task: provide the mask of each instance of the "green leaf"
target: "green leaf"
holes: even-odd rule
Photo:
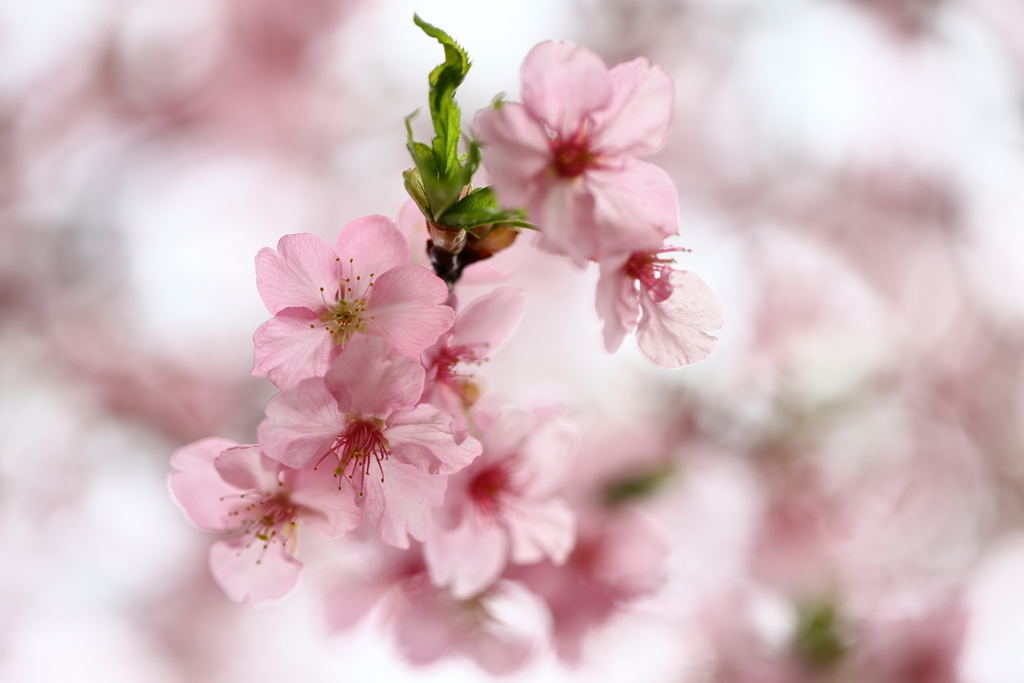
[[[444,47],[445,61],[433,69],[429,75],[429,107],[435,135],[431,145],[435,155],[435,160],[441,177],[449,181],[460,169],[458,147],[461,134],[461,112],[455,100],[455,91],[462,84],[470,67],[470,62],[466,53],[448,34],[414,15],[414,22],[429,36],[435,39]]]
[[[521,209],[509,210],[501,208],[494,195],[492,186],[474,189],[450,208],[437,222],[447,226],[460,227],[469,230],[480,226],[498,223],[511,223],[519,227],[534,227],[525,222],[525,213]]]
[[[653,469],[641,472],[629,477],[612,482],[606,485],[604,493],[605,501],[610,505],[616,505],[644,498],[652,494],[664,484],[675,473],[675,469],[671,463],[666,463]]]

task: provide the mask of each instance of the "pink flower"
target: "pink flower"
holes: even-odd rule
[[[447,479],[446,475],[462,469],[482,451],[479,442],[470,437],[457,445],[452,433],[451,418],[430,405],[416,405],[423,391],[424,369],[416,360],[399,355],[390,355],[385,341],[365,335],[352,340],[346,351],[334,361],[323,378],[308,378],[269,401],[266,418],[258,428],[259,443],[268,455],[290,467],[301,468],[311,464],[315,470],[327,458],[340,489],[346,477],[358,495],[344,487],[345,495],[355,496],[363,515],[370,517],[383,541],[401,548],[408,547],[408,534],[422,541],[426,536],[430,517],[429,510],[442,502]]]
[[[475,300],[458,314],[450,331],[442,334],[437,343],[422,353],[422,361],[426,369],[426,382],[422,401],[434,405],[452,416],[456,436],[463,437],[469,432],[466,413],[478,397],[479,389],[469,376],[459,374],[458,368],[467,364],[478,365],[485,361],[497,348],[511,331],[520,316],[523,305],[523,292],[519,289],[499,287],[492,292]]]
[[[570,508],[557,494],[578,445],[578,438],[571,426],[558,419],[541,420],[527,410],[509,407],[501,410],[491,421],[482,438],[483,455],[451,481],[444,506],[438,510],[424,550],[432,581],[437,585],[450,587],[453,596],[462,599],[477,595],[497,579],[509,561],[518,564],[532,564],[549,557],[557,566],[564,563],[575,542],[575,516]]]
[[[303,565],[294,556],[298,520],[317,532],[332,538],[358,526],[360,514],[351,499],[339,496],[333,483],[307,470],[289,470],[262,454],[257,446],[240,446],[226,439],[208,438],[178,449],[170,462],[178,470],[169,475],[171,493],[191,523],[205,531],[229,533],[233,536],[213,544],[210,555],[211,570],[218,584],[232,600],[254,604],[282,597],[295,586]]]
[[[382,216],[369,216],[352,221],[342,228],[333,247],[312,234],[285,235],[279,242],[277,250],[262,248],[256,257],[257,285],[262,299],[274,317],[259,328],[254,336],[255,354],[254,376],[267,376],[280,390],[291,388],[304,378],[323,375],[330,363],[359,332],[381,337],[398,353],[414,357],[436,341],[437,337],[451,326],[455,313],[444,304],[449,292],[445,283],[425,267],[409,263],[409,249],[404,236],[391,220]]]
[[[508,674],[524,666],[541,647],[549,628],[549,617],[543,603],[521,585],[510,581],[500,581],[486,591],[469,599],[459,599],[431,583],[418,548],[403,552],[384,547],[376,560],[371,559],[361,576],[351,575],[339,580],[328,595],[328,616],[331,628],[340,631],[350,628],[380,602],[384,619],[394,629],[398,647],[406,659],[416,665],[426,665],[447,656],[462,655],[472,659],[482,668],[492,674]]]
[[[719,330],[724,325],[721,304],[716,294],[693,272],[672,269],[671,262],[658,255],[675,249],[664,249],[659,252],[635,252],[627,256],[619,256],[601,261],[597,295],[597,311],[603,322],[605,346],[610,353],[616,351],[627,333],[636,329],[637,343],[646,357],[658,366],[677,368],[706,359],[717,345],[717,338],[706,332]]]
[[[541,246],[553,253],[570,256],[578,264],[628,252],[655,250],[666,236],[678,232],[677,193],[669,176],[661,168],[636,158],[658,152],[666,143],[672,116],[674,89],[670,76],[641,57],[608,70],[598,55],[567,43],[546,42],[534,47],[522,66],[522,104],[507,103],[481,112],[475,120],[480,139],[486,144],[484,162],[502,205],[527,208],[529,218],[542,230]]]

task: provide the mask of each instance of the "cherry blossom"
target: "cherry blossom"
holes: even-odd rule
[[[481,422],[490,422],[482,436],[483,455],[451,481],[444,506],[438,509],[424,552],[434,584],[448,587],[456,598],[468,598],[479,593],[497,579],[509,561],[518,564],[532,564],[549,557],[557,566],[564,563],[575,542],[575,514],[557,494],[578,445],[578,437],[570,425],[557,418],[541,419],[525,409],[507,407],[489,419],[481,418]]]
[[[674,87],[668,74],[641,57],[608,70],[600,58],[588,50],[562,42],[546,42],[534,47],[522,66],[522,103],[504,103],[481,112],[475,121],[479,137],[486,146],[483,162],[503,206],[526,207],[530,218],[542,231],[541,247],[553,253],[570,256],[578,265],[621,253],[657,249],[664,237],[678,232],[677,191],[665,170],[637,158],[655,153],[665,145],[671,124]]]
[[[515,326],[523,308],[523,292],[519,289],[501,287],[475,300],[457,315],[451,330],[442,334],[437,343],[422,353],[422,360],[426,370],[426,382],[422,401],[434,405],[452,416],[455,433],[461,438],[468,433],[467,412],[479,396],[480,388],[470,377],[458,372],[461,367],[481,364],[496,350]]]
[[[719,330],[723,324],[722,308],[717,296],[696,273],[672,268],[671,261],[659,256],[676,249],[664,249],[657,252],[638,252],[601,261],[597,295],[597,311],[602,320],[605,346],[610,353],[617,350],[627,333],[635,329],[638,345],[646,357],[657,365],[676,368],[698,362],[707,358],[717,345],[717,338],[706,332]]]
[[[206,531],[227,533],[231,536],[214,544],[210,553],[210,567],[216,581],[232,600],[254,604],[280,598],[289,592],[297,583],[303,564],[294,557],[299,519],[312,530],[329,537],[336,537],[356,527],[359,521],[358,511],[351,499],[338,496],[334,484],[308,470],[287,470],[279,463],[266,457],[256,445],[240,446],[226,439],[208,438],[176,450],[171,462],[177,470],[169,476],[171,493],[191,523]]]
[[[415,358],[453,324],[454,312],[444,304],[448,294],[447,285],[426,268],[410,263],[408,244],[398,227],[385,216],[367,216],[344,225],[333,246],[310,234],[287,235],[279,241],[277,250],[262,248],[256,258],[257,288],[273,318],[260,326],[254,336],[255,354],[254,376],[267,376],[280,390],[291,388],[304,378],[324,375],[330,363],[361,332],[383,338],[395,352]]]
[[[523,667],[542,646],[550,632],[550,617],[542,601],[517,582],[501,580],[485,591],[468,599],[459,599],[447,591],[432,584],[418,546],[404,552],[384,547],[368,559],[369,570],[346,576],[335,582],[327,597],[328,620],[332,630],[345,631],[365,617],[370,610],[379,604],[385,622],[393,628],[399,651],[413,664],[424,665],[452,655],[467,656],[490,674],[508,674]]]
[[[302,468],[311,465],[326,479],[329,471],[346,496],[354,495],[362,514],[370,519],[384,542],[400,547],[408,547],[408,534],[421,541],[426,538],[430,517],[429,510],[442,502],[447,478],[470,463],[481,451],[480,443],[470,436],[457,445],[452,432],[451,418],[429,404],[417,404],[422,393],[425,371],[415,359],[390,353],[384,340],[361,335],[332,364],[323,378],[308,378],[271,400],[267,407],[267,417],[258,428],[259,441],[266,454],[289,467]],[[343,483],[350,480],[353,492]]]

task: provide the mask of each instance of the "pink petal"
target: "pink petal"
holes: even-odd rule
[[[671,276],[672,295],[664,301],[655,305],[642,291],[640,300],[643,315],[636,332],[638,345],[646,357],[656,364],[665,367],[676,368],[698,362],[707,358],[717,345],[717,339],[704,331],[718,331],[724,323],[721,304],[716,294],[694,273],[687,271],[674,271]]]
[[[447,285],[431,271],[421,266],[408,264],[391,269],[375,281],[365,315],[369,316],[367,323],[367,332],[381,336],[397,352],[414,358],[437,340],[440,334],[451,328],[455,315],[450,307],[443,305],[449,295]]]
[[[271,492],[277,489],[279,481],[278,473],[282,470],[280,463],[264,456],[257,445],[249,445],[228,449],[218,455],[214,462],[215,468],[224,481],[244,491],[254,490],[264,492]]]
[[[561,499],[536,500],[526,499],[512,499],[506,502],[507,510],[503,512],[502,518],[508,530],[511,544],[511,561],[517,564],[531,564],[539,562],[548,556],[556,565],[564,563],[575,544],[575,516],[571,508]]]
[[[639,296],[634,285],[634,281],[625,273],[624,266],[630,255],[626,254],[602,260],[600,264],[600,275],[596,290],[596,308],[603,325],[603,337],[606,350],[613,354],[620,346],[625,336],[635,328],[640,315]]]
[[[403,549],[409,547],[408,534],[420,541],[426,540],[430,524],[430,509],[442,503],[447,482],[447,476],[425,474],[415,467],[390,458],[386,463],[383,483],[372,473],[364,478],[365,498],[362,511],[374,525],[381,540],[390,545]]]
[[[266,455],[292,468],[300,468],[328,452],[338,434],[344,431],[346,423],[345,414],[339,410],[335,396],[328,392],[321,378],[310,378],[300,383],[295,387],[271,399],[266,410],[267,417],[262,421],[257,430],[260,446]]]
[[[409,409],[397,411],[388,418],[384,435],[389,444],[392,457],[414,466],[425,473],[436,474],[451,474],[462,469],[481,453],[481,444],[470,436],[460,444],[456,444],[452,431],[452,422],[450,417],[433,406],[426,404],[421,404]]]
[[[609,71],[612,93],[608,105],[593,116],[595,133],[592,139],[594,147],[602,153],[612,155],[630,154],[637,156],[646,156],[661,150],[666,143],[672,120],[675,91],[672,80],[661,67],[652,66],[646,58],[641,57],[618,65]]]
[[[308,466],[302,469],[288,470],[285,474],[285,482],[289,489],[289,498],[299,509],[303,524],[317,533],[332,538],[337,537],[359,526],[361,519],[361,512],[354,500],[354,492],[347,479],[332,476],[331,468],[315,470]]]
[[[481,349],[476,356],[482,360],[496,349],[512,330],[521,315],[524,299],[522,289],[498,287],[491,293],[478,298],[471,303],[457,316],[452,329],[452,344],[457,346],[470,344]]]
[[[264,551],[263,544],[257,539],[246,548],[246,537],[237,537],[214,543],[210,552],[210,568],[217,583],[231,600],[254,605],[282,597],[294,588],[297,583],[303,564],[285,551],[282,543],[271,543]]]
[[[352,340],[327,371],[324,380],[327,390],[339,398],[339,408],[345,412],[367,417],[387,418],[393,411],[415,405],[423,392],[425,371],[419,362],[407,357],[389,355],[388,346],[382,339],[361,335]],[[351,403],[343,406],[346,397],[350,397]]]
[[[283,309],[291,307],[303,307],[315,311],[325,310],[324,297],[331,298],[338,285],[336,255],[328,244],[314,235],[302,233],[286,235],[279,241],[277,251],[269,248],[260,249],[256,257],[257,287],[261,297],[271,314],[276,314]]]
[[[486,453],[484,457],[490,462],[500,461],[510,457],[517,457],[536,426],[537,420],[533,413],[525,409],[513,406],[506,406],[499,411],[494,421],[483,435],[483,446]]]
[[[206,531],[222,532],[231,528],[234,523],[232,503],[221,499],[225,496],[236,497],[240,491],[223,480],[214,466],[214,461],[221,452],[237,446],[236,442],[219,438],[207,438],[177,449],[171,458],[171,465],[178,469],[169,476],[169,485],[172,496],[190,522],[195,526]]]
[[[563,419],[553,416],[531,430],[530,437],[521,450],[518,465],[512,472],[512,485],[525,496],[537,498],[552,496],[562,488],[575,460],[580,444],[580,436],[575,427]]]
[[[541,123],[531,116],[522,105],[515,103],[506,103],[497,108],[489,108],[481,111],[476,117],[474,126],[485,147],[483,163],[491,178],[496,195],[503,207],[522,207],[527,205],[534,184],[538,176],[545,173],[552,162],[550,142]]]
[[[587,184],[594,197],[595,220],[600,228],[599,251],[590,257],[601,259],[608,256],[640,251],[656,252],[662,245],[664,238],[678,232],[678,200],[675,186],[666,172],[658,166],[628,157],[618,166],[591,169],[586,173]]]
[[[333,247],[340,259],[342,279],[349,278],[353,287],[357,276],[368,285],[371,273],[376,277],[397,266],[410,263],[410,252],[408,242],[404,234],[390,218],[380,215],[371,215],[351,221],[341,229]],[[354,292],[354,298],[365,298],[364,292]]]
[[[350,578],[346,578],[335,585],[329,592],[327,596],[327,619],[329,628],[334,631],[343,631],[352,627],[368,613],[382,597],[386,593],[394,586],[389,582],[378,580],[354,580]]]
[[[607,105],[611,96],[611,84],[605,64],[597,55],[584,48],[574,46],[570,43],[549,41],[537,45],[526,57],[521,72],[523,104],[534,117],[541,120],[562,137],[569,137],[575,134],[589,115]]]
[[[595,215],[595,198],[588,190],[576,184],[557,180],[548,182],[539,187],[535,197],[528,207],[530,220],[537,224],[541,232],[538,246],[551,253],[570,257],[577,266],[583,267],[589,259],[596,257],[600,251],[598,241],[598,228]]]
[[[286,308],[261,325],[254,335],[255,359],[252,375],[256,377],[267,376],[275,386],[282,390],[290,389],[303,379],[324,375],[332,359],[341,349],[335,346],[331,335],[320,323],[319,316],[305,308]]]
[[[448,587],[453,597],[462,600],[474,597],[496,581],[507,564],[508,554],[508,539],[505,530],[492,519],[480,518],[470,507],[463,516],[459,525],[453,529],[446,529],[434,523],[423,549],[432,584],[442,587]]]

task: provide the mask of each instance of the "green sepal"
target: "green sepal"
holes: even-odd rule
[[[471,230],[477,227],[498,223],[511,223],[519,227],[534,227],[525,221],[525,213],[522,209],[510,210],[501,208],[494,194],[492,186],[474,189],[454,205],[442,216],[438,222],[444,225]]]

